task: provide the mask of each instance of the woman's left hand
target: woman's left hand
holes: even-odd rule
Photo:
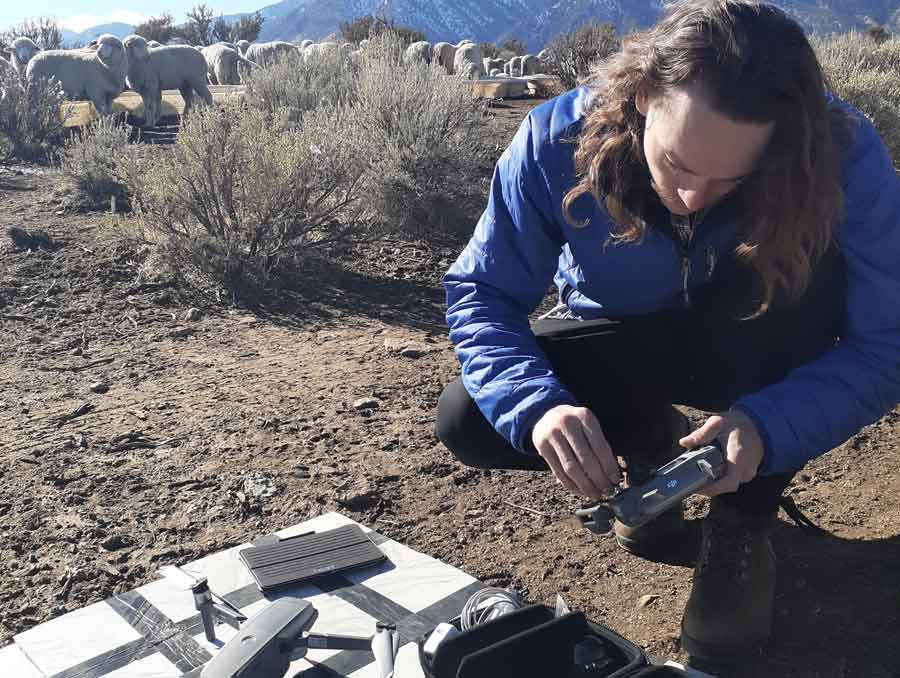
[[[756,476],[764,455],[764,447],[758,431],[752,420],[744,413],[734,410],[723,414],[710,417],[702,426],[678,441],[681,446],[690,449],[719,440],[725,453],[727,466],[726,473],[721,479],[704,489],[701,494],[711,497],[721,494],[734,492],[743,484],[750,481]]]

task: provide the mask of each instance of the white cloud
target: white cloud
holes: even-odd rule
[[[139,24],[147,19],[148,15],[125,9],[114,9],[106,15],[95,15],[83,14],[75,15],[61,19],[60,23],[63,27],[76,32],[81,32],[89,28],[100,25],[115,22],[120,22],[133,25]]]

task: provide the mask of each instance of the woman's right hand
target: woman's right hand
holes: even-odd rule
[[[533,443],[538,453],[547,463],[558,481],[572,492],[583,495],[594,501],[598,501],[612,492],[622,479],[620,468],[595,415],[587,408],[564,405],[559,405],[546,412],[534,427],[531,434]]]

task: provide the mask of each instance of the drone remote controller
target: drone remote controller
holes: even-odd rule
[[[612,528],[612,522],[615,518],[628,527],[635,528],[647,523],[678,504],[686,497],[696,493],[724,476],[726,469],[726,461],[720,444],[716,441],[711,444],[690,450],[654,471],[645,483],[619,490],[607,501],[596,506],[576,511],[576,516],[585,527],[598,534],[607,534]]]

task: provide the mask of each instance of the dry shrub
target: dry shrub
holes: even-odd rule
[[[355,89],[355,78],[352,65],[340,53],[316,51],[304,58],[298,55],[285,56],[272,66],[255,68],[245,80],[248,102],[273,117],[285,113],[292,122],[296,122],[307,112],[322,106],[342,106],[353,102]]]
[[[485,115],[484,105],[462,79],[448,77],[439,65],[416,62],[404,63],[403,42],[393,35],[387,34],[373,39],[364,52],[359,66],[357,116],[365,146],[359,150],[371,157],[372,170],[367,185],[369,197],[383,227],[422,236],[434,229],[444,230],[457,224],[470,228],[484,195],[480,166],[486,162],[493,144],[492,129]]]
[[[885,72],[900,72],[900,39],[894,38],[878,43],[859,33],[853,32],[825,37],[813,38],[813,44],[821,63],[832,76],[845,76],[855,71],[870,70]]]
[[[614,26],[608,23],[587,22],[573,31],[560,33],[547,44],[544,62],[550,74],[558,76],[566,89],[574,88],[589,75],[591,68],[597,61],[605,58],[619,50],[620,42]]]
[[[347,123],[348,113],[345,107],[308,112],[298,124],[291,124],[285,115],[273,117],[257,109],[245,108],[237,101],[220,106],[198,109],[186,120],[173,148],[145,165],[127,172],[128,186],[143,235],[170,265],[187,279],[203,285],[223,285],[234,292],[263,282],[283,261],[340,235],[348,223],[364,223],[364,206],[359,189],[365,162],[353,153],[353,125]]]
[[[60,108],[65,99],[60,86],[53,80],[42,80],[26,86],[12,69],[0,69],[0,159],[8,160],[12,158],[38,162],[47,162],[54,159],[65,138],[65,130],[60,114]]]
[[[126,126],[111,116],[98,119],[72,136],[65,144],[61,154],[60,167],[62,172],[70,181],[76,192],[82,206],[90,208],[106,207],[113,196],[124,206],[126,192],[119,168],[125,157],[133,152],[133,145],[129,143],[129,130]]]
[[[266,283],[272,274],[309,249],[348,235],[388,230],[427,235],[431,229],[463,225],[468,230],[482,207],[495,144],[484,106],[462,79],[448,77],[439,66],[405,62],[403,40],[389,33],[373,38],[355,66],[338,54],[317,54],[254,72],[245,99],[197,110],[185,121],[173,148],[151,162],[122,170],[144,239],[154,245],[156,258],[199,285],[221,284],[235,292]]]
[[[894,159],[895,167],[900,168],[900,40],[892,39],[878,44],[857,34],[848,34],[813,41],[823,68],[830,81],[832,91],[838,96],[863,112],[874,124]]]

